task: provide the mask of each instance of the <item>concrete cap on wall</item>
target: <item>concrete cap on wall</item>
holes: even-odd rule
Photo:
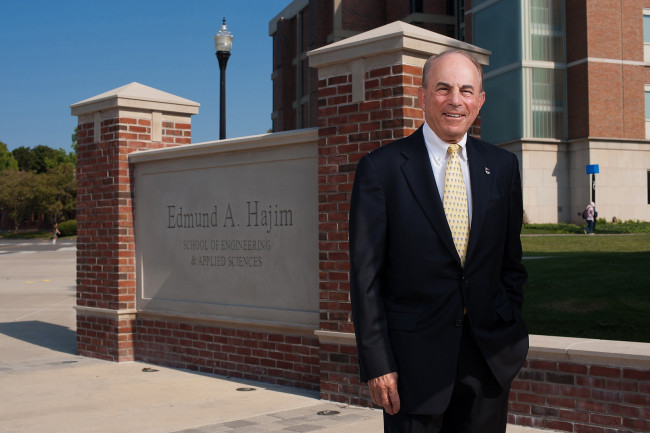
[[[396,52],[406,52],[426,58],[431,55],[452,49],[458,49],[466,51],[470,54],[482,65],[488,65],[491,51],[400,21],[396,21],[388,24],[308,52],[310,67],[320,68],[326,66],[349,62],[359,59]]]
[[[271,20],[269,23],[269,36],[272,36],[276,33],[277,29],[278,22],[283,19],[290,19],[296,16],[303,9],[309,6],[309,0],[294,0]]]
[[[646,369],[650,369],[650,343],[579,338],[536,335],[530,335],[530,341],[529,358],[568,362],[582,363],[589,365],[598,365],[609,366],[617,368],[626,367]]]
[[[170,94],[136,82],[133,82],[126,85],[76,103],[70,106],[72,116],[79,116],[90,113],[116,108],[124,108],[147,111],[154,111],[192,115],[198,113],[200,104],[196,102]]]

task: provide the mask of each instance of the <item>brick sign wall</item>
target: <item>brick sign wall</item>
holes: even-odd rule
[[[536,359],[529,357],[512,386],[509,407],[509,423],[570,432],[610,433],[619,432],[650,432],[650,369],[623,367]]]

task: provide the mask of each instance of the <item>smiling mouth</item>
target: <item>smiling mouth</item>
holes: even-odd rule
[[[461,118],[465,116],[461,114],[447,113],[442,114],[447,117],[454,118]]]

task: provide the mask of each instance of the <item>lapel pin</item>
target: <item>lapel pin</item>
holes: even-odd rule
[[[485,167],[484,170],[485,170],[485,174],[490,175],[491,173],[490,169],[487,167]]]

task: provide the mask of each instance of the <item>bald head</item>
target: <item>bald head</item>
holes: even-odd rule
[[[436,55],[431,56],[427,59],[423,68],[422,75],[422,87],[426,88],[428,83],[429,72],[433,64],[446,56],[454,54],[459,54],[465,57],[473,63],[477,70],[479,74],[480,80],[480,87],[479,91],[483,91],[483,72],[481,66],[476,59],[465,51],[459,50],[453,49],[455,50],[448,50]]]

